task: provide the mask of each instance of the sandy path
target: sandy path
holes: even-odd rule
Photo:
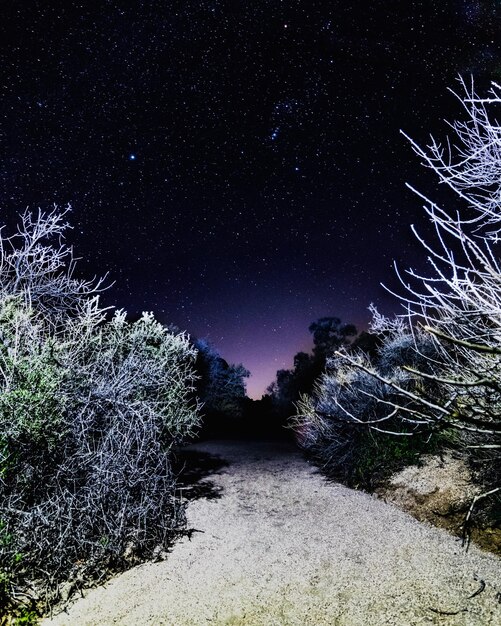
[[[198,444],[197,449],[221,455],[231,464],[211,479],[223,489],[221,499],[198,499],[188,507],[189,526],[200,531],[176,544],[167,561],[142,565],[118,577],[75,603],[68,613],[43,622],[44,626],[79,625],[217,625],[238,626],[332,625],[347,626],[441,624],[501,625],[501,564],[500,560],[473,547],[466,556],[457,540],[441,530],[425,526],[403,512],[368,495],[326,482],[289,445],[230,443]],[[480,579],[486,582],[485,590],[473,598],[469,598],[480,586]],[[445,616],[435,611],[458,613]]]

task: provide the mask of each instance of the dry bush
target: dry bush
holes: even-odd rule
[[[329,359],[326,370],[310,396],[304,396],[298,404],[297,414],[292,421],[292,426],[297,433],[300,445],[317,460],[328,474],[350,485],[359,485],[372,490],[393,471],[416,459],[421,452],[428,447],[433,436],[433,446],[438,446],[441,442],[427,422],[420,424],[406,420],[406,411],[412,403],[408,398],[400,406],[398,394],[392,386],[383,380],[383,374],[390,372],[393,378],[404,389],[416,391],[416,378],[406,370],[406,366],[426,363],[433,350],[432,342],[422,334],[418,339],[401,327],[387,332],[376,356],[371,359],[363,353],[351,354],[348,362],[344,355]],[[374,372],[380,372],[380,377],[375,376]],[[419,350],[414,349],[419,343]]]
[[[198,424],[197,406],[192,402],[195,352],[185,335],[172,333],[147,313],[134,323],[127,322],[125,312],[117,311],[109,321],[96,293],[101,284],[73,279],[73,253],[60,241],[66,228],[61,211],[24,217],[17,237],[3,240],[0,264],[0,593],[6,606],[48,610],[57,600],[66,598],[73,589],[91,580],[102,580],[112,572],[166,549],[183,519],[183,511],[174,495],[175,483],[170,464],[170,448],[192,433]],[[60,243],[53,248],[54,236]]]
[[[380,385],[389,392],[382,398],[371,392],[378,405],[377,421],[367,425],[371,430],[405,439],[410,431],[457,432],[465,444],[470,457],[483,464],[482,474],[487,490],[473,501],[472,508],[479,499],[501,494],[501,265],[499,258],[501,210],[501,127],[498,121],[501,110],[501,86],[494,82],[486,99],[479,97],[473,87],[460,80],[461,92],[456,95],[466,115],[465,119],[448,124],[453,136],[442,143],[433,138],[425,149],[410,139],[412,147],[422,161],[452,193],[456,203],[452,209],[443,208],[410,187],[425,203],[423,208],[434,229],[435,239],[429,242],[413,230],[429,261],[430,273],[424,276],[412,270],[400,276],[404,294],[397,294],[405,308],[405,315],[395,321],[386,320],[375,312],[374,320],[375,330],[390,332],[381,352],[390,347],[392,332],[399,329],[413,339],[407,347],[419,357],[416,363],[408,362],[401,367],[382,367],[347,353],[338,355],[346,365],[359,371],[359,376],[367,376],[371,386]],[[345,420],[351,407],[350,398],[337,398],[331,418]],[[425,336],[432,350],[424,353],[416,339]],[[355,423],[360,417],[355,411],[350,419]],[[473,508],[466,518],[466,527]]]

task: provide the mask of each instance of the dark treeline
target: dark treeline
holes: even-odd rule
[[[229,364],[206,340],[194,340],[193,344],[197,352],[195,367],[197,378],[195,386],[195,393],[200,403],[200,411],[202,418],[202,424],[197,437],[202,439],[219,438],[260,438],[271,439],[292,437],[292,431],[285,429],[286,423],[285,417],[277,408],[276,404],[270,395],[265,395],[259,400],[253,400],[246,395],[245,379],[249,376],[249,372],[240,364]]]
[[[203,422],[198,434],[200,438],[235,436],[244,423],[244,410],[247,398],[245,380],[251,374],[240,364],[229,364],[207,341],[203,340],[194,340],[193,344],[197,352],[195,367],[197,378],[195,386],[195,394],[200,403],[200,411],[203,418]]]
[[[309,326],[309,330],[312,335],[313,348],[311,353],[299,352],[294,356],[293,368],[289,370],[278,370],[276,379],[268,388],[264,400],[270,404],[276,420],[285,425],[290,417],[295,414],[297,404],[303,395],[312,393],[315,384],[325,370],[328,359],[333,356],[336,351],[342,348],[355,351],[363,350],[369,354],[373,354],[379,341],[376,334],[372,334],[365,331],[358,333],[356,326],[351,323],[343,323],[339,317],[321,317]]]

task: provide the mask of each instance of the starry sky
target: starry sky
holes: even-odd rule
[[[321,316],[336,315],[363,328],[369,319],[368,306],[373,301],[386,314],[398,310],[398,304],[379,284],[394,285],[393,259],[404,268],[421,264],[424,254],[409,232],[411,222],[424,227],[420,201],[405,188],[406,180],[433,195],[435,182],[419,167],[399,128],[423,143],[430,132],[444,134],[443,118],[455,118],[461,111],[446,89],[455,86],[458,74],[474,76],[479,89],[501,78],[501,2],[497,0],[392,1],[246,0],[108,0],[80,2],[29,0],[0,4],[0,201],[1,221],[10,223],[22,209],[73,204],[71,237],[86,275],[109,273],[116,284],[102,296],[105,303],[125,308],[133,314],[152,309],[160,320],[210,341],[229,362],[241,362],[253,373],[247,385],[250,395],[258,398],[280,368],[291,366],[294,353],[310,347],[308,324]]]

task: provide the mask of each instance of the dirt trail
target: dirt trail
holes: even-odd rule
[[[210,479],[221,491],[221,498],[201,498],[190,503],[188,510],[188,526],[198,532],[176,544],[166,561],[139,566],[86,595],[63,614],[43,622],[44,626],[132,625],[321,626],[377,626],[388,625],[409,626],[421,624],[499,626],[501,618],[501,560],[472,546],[466,555],[457,540],[444,531],[421,524],[406,513],[368,495],[326,482],[293,448],[285,444],[215,442],[196,446],[198,450],[221,456],[230,464]]]

